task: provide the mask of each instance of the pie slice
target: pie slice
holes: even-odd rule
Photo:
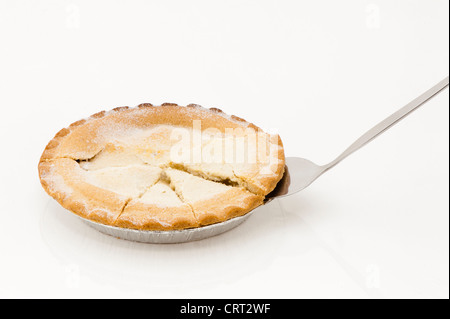
[[[256,195],[240,187],[234,187],[201,178],[190,174],[180,170],[169,168],[165,172],[176,192],[183,200],[191,206],[198,221],[201,226],[219,222],[242,215],[262,204],[263,200],[262,196]]]
[[[162,170],[160,168],[145,165],[107,168],[91,171],[87,171],[81,168],[77,162],[71,159],[63,158],[41,163],[39,166],[41,181],[51,196],[58,200],[62,206],[86,218],[107,224],[112,224],[122,212],[126,204],[133,198],[141,196],[146,190],[157,182],[160,178]]]
[[[190,228],[200,226],[190,206],[182,201],[167,183],[163,181],[159,181],[140,197],[129,202],[120,217],[116,220],[115,225],[120,227],[145,230],[166,230]]]
[[[89,178],[86,171],[82,169],[76,161],[72,159],[62,158],[40,163],[39,170],[42,185],[50,195],[54,198],[65,208],[85,218],[95,221],[107,224],[113,224],[122,211],[129,200],[129,197],[94,185],[88,182]]]
[[[192,159],[183,159],[172,162],[173,166],[189,172],[195,175],[216,181],[241,186],[256,194],[264,196],[274,189],[279,180],[273,176],[282,176],[284,172],[284,151],[277,136],[272,136],[248,128],[244,134],[242,130],[236,130],[211,138],[206,142],[201,145],[201,161],[192,161]]]
[[[98,113],[74,123],[58,132],[45,149],[39,162],[39,174],[42,185],[49,195],[56,199],[63,207],[84,218],[108,225],[126,228],[148,230],[174,230],[198,227],[224,221],[245,214],[263,203],[264,197],[272,191],[283,175],[285,162],[283,146],[279,136],[263,132],[260,128],[237,117],[228,115],[217,109],[206,109],[197,105],[182,106],[166,103],[160,106],[142,104],[135,108],[124,107]]]
[[[146,190],[157,182],[160,178],[162,170],[160,168],[147,165],[129,165],[131,166],[117,167],[111,167],[95,170],[85,172],[85,181],[95,186],[130,198],[134,198],[142,196]]]

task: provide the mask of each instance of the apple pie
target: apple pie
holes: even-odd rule
[[[40,181],[44,189],[66,209],[86,219],[106,225],[141,230],[157,230],[161,231],[194,228],[221,222],[247,213],[263,203],[265,196],[273,190],[284,173],[285,161],[283,146],[280,137],[276,134],[265,133],[255,125],[235,116],[230,116],[215,108],[207,109],[197,105],[179,106],[175,104],[166,103],[160,106],[142,104],[134,108],[122,107],[98,113],[74,123],[58,132],[45,149],[38,164]]]

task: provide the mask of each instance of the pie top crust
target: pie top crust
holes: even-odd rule
[[[264,197],[272,191],[284,173],[285,161],[283,146],[279,136],[266,133],[254,125],[234,116],[227,115],[218,109],[207,109],[197,105],[181,106],[167,103],[160,106],[142,104],[134,108],[123,107],[101,112],[74,123],[58,132],[48,144],[39,160],[39,175],[41,183],[47,193],[59,202],[63,207],[84,218],[108,225],[141,230],[174,230],[198,227],[224,221],[247,213],[263,203]]]

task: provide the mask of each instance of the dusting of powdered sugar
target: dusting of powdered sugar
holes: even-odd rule
[[[231,115],[229,115],[221,111],[215,111],[196,104],[192,104],[192,107],[182,107],[182,112],[187,115],[191,115],[193,114],[196,118],[197,119],[207,119],[212,118],[215,116],[219,116],[229,121],[237,124],[243,127],[248,127],[250,124],[246,121],[241,121],[236,119]]]
[[[158,217],[156,216],[152,216],[151,219],[157,223],[158,223],[163,226],[168,228],[171,227],[172,227],[172,223],[163,221]]]
[[[55,164],[52,163],[48,172],[42,174],[41,177],[44,182],[48,185],[49,192],[53,194],[54,193],[61,193],[65,195],[66,196],[70,196],[74,192],[73,188],[66,184],[65,180],[62,175],[59,174],[56,170]]]
[[[101,125],[96,132],[96,136],[93,140],[93,142],[98,144],[102,144],[115,141],[120,141],[124,139],[130,138],[134,136],[142,136],[146,134],[150,128],[140,128],[135,126],[131,126],[125,123],[109,123],[106,125]]]

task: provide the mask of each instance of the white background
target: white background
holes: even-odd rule
[[[31,297],[220,298],[449,298],[449,96],[448,89],[367,146],[355,153],[300,193],[260,208],[248,221],[228,233],[202,241],[176,245],[154,245],[129,242],[100,234],[60,207],[40,186],[36,168],[43,148],[59,129],[101,110],[147,102],[157,105],[166,102],[217,107],[246,119],[267,130],[277,130],[284,141],[286,155],[304,157],[321,164],[332,160],[361,134],[448,75],[449,43],[448,0],[331,1],[248,1],[14,1],[0,0],[0,91],[1,125],[0,189],[2,208],[0,214],[0,298]]]

